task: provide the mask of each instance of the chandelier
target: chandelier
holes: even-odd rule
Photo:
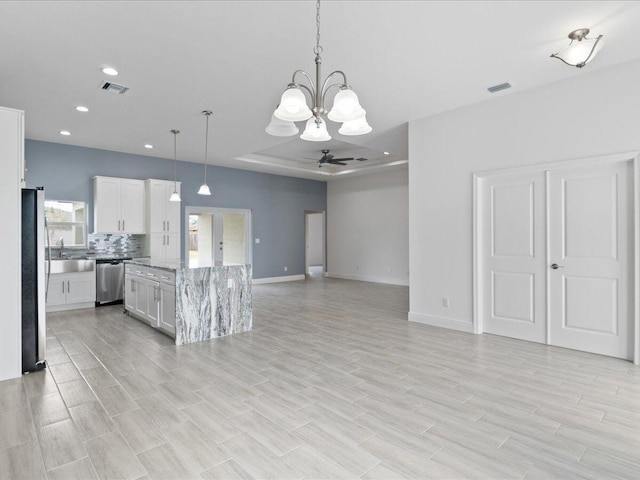
[[[361,135],[369,133],[373,130],[366,120],[366,112],[360,104],[357,96],[348,83],[345,73],[339,70],[333,72],[322,82],[321,69],[323,48],[320,44],[320,0],[316,1],[316,44],[314,48],[316,70],[315,75],[315,83],[307,72],[303,70],[296,70],[293,74],[291,82],[281,97],[280,103],[274,112],[270,123],[264,131],[275,136],[289,136],[297,134],[299,130],[293,122],[306,121],[305,130],[299,138],[310,141],[329,141],[331,137],[328,132],[324,116],[335,122],[342,123],[339,133],[343,135]],[[325,109],[325,100],[328,92],[334,88],[338,90],[334,98],[333,106],[330,111]],[[304,90],[309,94],[311,101],[311,108],[307,104]],[[342,83],[329,83],[337,76],[342,79]],[[300,76],[307,81],[308,85],[295,81]]]

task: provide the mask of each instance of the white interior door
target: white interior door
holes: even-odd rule
[[[558,266],[549,268],[550,302],[550,344],[631,360],[633,354],[632,315],[633,256],[631,247],[632,243],[633,207],[631,161],[600,166],[553,171],[549,174],[550,202],[549,216],[550,234],[550,263]]]
[[[544,172],[533,173],[497,175],[483,180],[482,190],[483,214],[481,221],[482,228],[483,303],[484,332],[542,343],[546,343],[545,252],[545,180]]]

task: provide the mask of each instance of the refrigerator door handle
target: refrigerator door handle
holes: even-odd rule
[[[44,364],[46,357],[46,308],[45,304],[46,300],[48,281],[45,281],[45,251],[43,246],[46,225],[44,204],[45,194],[43,189],[38,189],[36,195],[36,214],[37,222],[36,226],[37,250],[38,296],[37,305],[38,314],[37,319],[37,355],[36,364]],[[51,255],[49,255],[49,263],[51,260]],[[50,273],[50,263],[49,264],[49,275]]]

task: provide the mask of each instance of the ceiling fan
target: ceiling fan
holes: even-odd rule
[[[355,160],[358,161],[366,161],[368,158],[356,158],[352,157],[338,158],[334,158],[334,155],[331,155],[329,149],[324,149],[320,151],[324,154],[319,160],[319,167],[323,167],[323,164],[340,165],[348,165],[343,162]]]

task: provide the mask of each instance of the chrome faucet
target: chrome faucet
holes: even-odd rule
[[[66,254],[64,252],[64,241],[61,237],[60,242],[60,247],[59,254],[59,258],[64,258]]]

